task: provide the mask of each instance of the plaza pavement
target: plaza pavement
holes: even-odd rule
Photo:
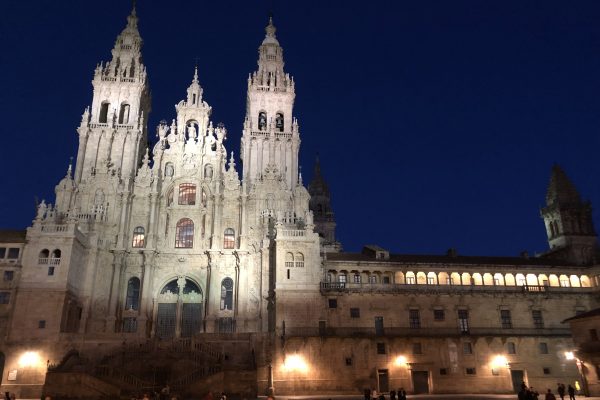
[[[514,394],[503,395],[491,394],[439,394],[437,395],[426,394],[422,395],[408,395],[406,399],[411,400],[463,400],[516,400],[518,395]],[[362,400],[365,398],[360,395],[336,395],[326,396],[328,395],[314,396],[307,395],[289,396],[281,395],[276,397],[277,400],[357,400]],[[577,395],[575,400],[600,400],[600,397],[588,397]],[[544,400],[544,394],[540,394],[539,399]],[[266,399],[266,397],[259,397],[259,399]],[[556,393],[554,393],[557,398],[560,399]],[[390,399],[387,395],[385,399]],[[569,399],[567,395],[565,399]]]

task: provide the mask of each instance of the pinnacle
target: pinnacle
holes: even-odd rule
[[[555,204],[565,205],[566,204],[577,204],[581,203],[581,197],[574,185],[567,176],[563,169],[557,164],[555,164],[552,169],[552,173],[546,196],[546,201],[548,205]]]

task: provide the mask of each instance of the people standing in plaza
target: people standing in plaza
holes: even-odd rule
[[[552,393],[551,389],[548,389],[546,394],[545,396],[545,400],[556,400],[556,398],[554,394]]]
[[[567,390],[569,395],[569,399],[571,400],[575,400],[575,388],[570,384],[569,383]]]
[[[566,390],[565,389],[565,385],[561,383],[558,383],[557,386],[557,391],[561,399],[562,400],[564,400]]]
[[[374,400],[378,400],[377,394],[377,390],[375,389],[373,389],[371,393],[371,399]]]
[[[403,389],[405,388],[400,388],[397,393],[398,397],[398,400],[407,400],[407,395],[405,390]]]
[[[391,390],[390,393],[390,400],[396,400],[396,392],[393,390]]]

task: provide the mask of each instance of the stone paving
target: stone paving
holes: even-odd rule
[[[517,394],[505,394],[501,395],[493,394],[444,394],[430,395],[408,395],[408,400],[455,400],[459,399],[472,400],[510,400],[517,399]],[[328,395],[315,396],[309,395],[287,396],[283,395],[281,396],[276,396],[276,400],[359,400],[363,400],[363,396],[357,395]],[[576,400],[584,399],[587,400],[600,400],[600,397],[586,397],[581,395],[577,395]],[[540,394],[540,400],[543,400],[544,395]],[[266,397],[259,397],[259,399],[266,399]]]

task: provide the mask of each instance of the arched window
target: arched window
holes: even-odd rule
[[[134,229],[133,235],[132,246],[132,247],[137,248],[141,248],[145,247],[145,231],[144,227],[139,226]]]
[[[224,232],[224,240],[223,245],[224,249],[234,249],[235,247],[235,231],[231,228],[227,228]]]
[[[182,218],[184,219],[179,220],[176,226],[176,233],[175,248],[193,248],[194,230],[194,224],[192,220],[187,218]]]
[[[38,258],[38,264],[43,265],[49,264],[48,263],[50,254],[48,249],[44,249],[40,251]]]
[[[128,282],[125,305],[125,310],[139,310],[139,302],[140,282],[139,278],[135,277],[131,277]]]
[[[294,257],[292,253],[288,252],[285,256],[285,267],[288,268],[293,268],[294,266]]]
[[[283,113],[277,113],[276,116],[276,130],[280,132],[283,132],[284,130],[284,118]]]
[[[302,253],[296,253],[295,258],[295,267],[300,267],[300,268],[304,267],[304,257]]]
[[[166,196],[167,206],[171,206],[173,202],[174,189],[172,187],[168,192]]]
[[[258,122],[258,127],[260,131],[262,131],[266,130],[267,126],[267,117],[266,112],[261,111],[260,113],[259,111]]]
[[[165,164],[165,176],[168,177],[172,177],[174,174],[174,168],[173,163],[169,162]]]
[[[204,168],[204,177],[207,179],[212,179],[213,175],[213,169],[212,165],[208,164],[206,164]]]
[[[188,183],[183,183],[179,185],[179,190],[178,205],[195,205],[196,193],[196,185]]]
[[[104,102],[101,104],[99,118],[99,123],[107,123],[109,104],[108,102]]]
[[[231,278],[226,278],[222,280],[221,289],[221,293],[220,310],[233,310],[233,282]]]
[[[132,63],[131,67],[130,68],[130,77],[134,77],[135,73],[135,63]]]
[[[118,123],[121,124],[126,124],[129,122],[130,106],[129,104],[125,103],[124,102],[121,106],[120,110]]]

